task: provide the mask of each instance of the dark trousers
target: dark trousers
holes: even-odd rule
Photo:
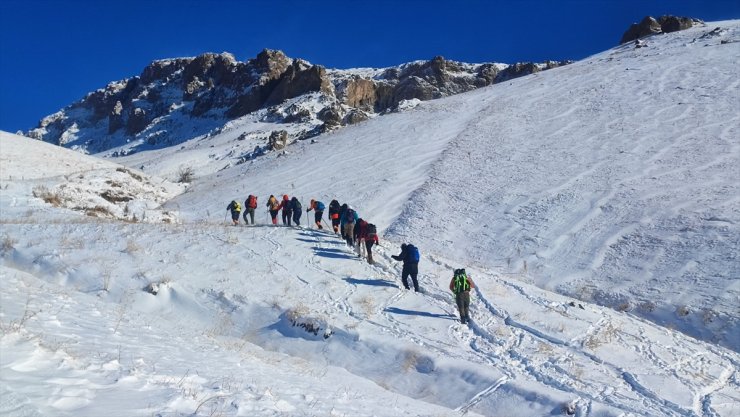
[[[456,303],[460,314],[461,320],[464,323],[469,320],[469,313],[470,295],[469,291],[462,291],[456,294]]]
[[[283,209],[282,212],[282,220],[283,224],[291,225],[292,213],[292,211],[290,210]]]
[[[322,225],[321,224],[323,213],[323,211],[320,211],[316,210],[315,213],[315,222],[318,228],[319,229],[323,229]]]
[[[300,219],[302,214],[301,210],[294,210],[292,216],[293,221],[298,227],[300,224]]]
[[[272,221],[273,224],[277,224],[277,216],[279,212],[279,210],[271,210],[269,211]]]
[[[370,239],[366,240],[365,239],[365,243],[367,251],[367,258],[369,263],[374,263],[374,261],[372,255],[372,249],[371,249],[375,242],[374,240]]]
[[[406,289],[411,289],[407,281],[407,277],[410,276],[413,283],[414,290],[418,292],[419,290],[418,282],[417,278],[418,274],[418,263],[404,263],[402,270],[402,283]]]
[[[251,221],[251,222],[254,226],[255,222],[254,217],[254,208],[248,208],[244,211],[243,216],[244,220],[246,224],[250,224],[249,223],[247,216],[249,214]]]

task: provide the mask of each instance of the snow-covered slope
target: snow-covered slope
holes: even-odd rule
[[[415,109],[386,116],[288,148],[287,153],[231,167],[216,157],[195,172],[220,172],[199,177],[190,193],[178,198],[176,207],[189,207],[185,215],[194,220],[218,213],[233,197],[243,201],[247,194],[287,194],[351,202],[384,229],[388,238],[418,242],[425,251],[443,255],[461,264],[481,265],[502,276],[531,283],[550,290],[645,317],[664,325],[675,326],[691,335],[740,350],[737,306],[740,302],[740,202],[740,148],[738,142],[740,97],[737,80],[738,28],[732,21],[646,39],[643,47],[626,44],[571,65],[453,97],[419,104]],[[244,121],[205,141],[189,141],[177,152],[145,153],[122,159],[125,163],[163,174],[173,173],[188,154],[203,162],[202,153],[240,152],[238,134],[262,128],[260,123]]]
[[[1,135],[0,233],[0,415],[305,415],[444,416],[461,415],[550,416],[732,416],[740,414],[737,292],[738,212],[738,87],[733,66],[740,54],[740,22],[731,21],[648,39],[646,47],[623,46],[564,68],[437,101],[372,120],[233,166],[209,157],[260,122],[240,121],[210,137],[184,143],[178,152],[141,152],[122,160],[148,174],[170,175],[187,154],[203,164],[188,189],[163,207],[180,213],[180,223],[149,224],[101,220],[51,206],[32,196],[33,187],[52,187],[60,178],[33,176],[39,163],[26,139]],[[254,192],[263,204],[269,194],[298,195],[305,205],[310,198],[348,202],[383,231],[374,266],[363,262],[336,236],[316,229],[269,226],[260,205],[257,226],[226,226],[226,204]],[[400,266],[389,258],[405,240],[421,247],[421,293],[407,292],[398,281]],[[465,266],[478,286],[472,294],[472,324],[461,326],[448,285],[452,269]],[[8,140],[20,148],[12,172],[6,171]],[[104,183],[111,171],[84,171]],[[573,289],[587,278],[592,290]]]
[[[185,187],[117,164],[38,141],[29,141],[25,138],[0,131],[0,180],[4,183],[2,196],[6,219],[12,219],[19,215],[23,217],[39,217],[39,221],[49,221],[49,216],[56,216],[58,212],[48,209],[48,205],[64,208],[96,217],[149,222],[177,222],[179,217],[176,212],[161,209],[161,204],[183,191]],[[39,204],[39,199],[47,204]]]

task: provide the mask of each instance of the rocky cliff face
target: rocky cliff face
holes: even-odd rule
[[[699,24],[704,24],[701,20],[693,18],[665,15],[656,19],[650,16],[646,16],[641,22],[632,24],[623,35],[620,41],[621,44],[654,34],[674,32],[687,29]]]
[[[465,64],[436,57],[429,61],[418,61],[391,68],[364,70],[329,70],[302,60],[290,58],[280,51],[265,50],[246,62],[237,61],[230,53],[207,53],[194,58],[180,58],[154,61],[136,77],[114,82],[89,94],[81,100],[42,120],[37,127],[26,132],[26,136],[91,153],[118,149],[114,155],[131,153],[141,149],[172,146],[212,131],[235,119],[251,115],[265,122],[301,125],[300,133],[281,139],[281,143],[302,139],[395,110],[406,100],[430,100],[464,92],[567,63],[561,62],[514,64]]]

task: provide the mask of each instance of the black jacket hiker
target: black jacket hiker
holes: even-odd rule
[[[410,276],[414,287],[415,292],[419,292],[418,279],[417,280],[418,272],[418,260],[415,256],[419,251],[411,244],[401,244],[401,254],[390,256],[395,260],[403,262],[402,275],[402,283],[406,289],[411,289],[407,281],[407,277]]]

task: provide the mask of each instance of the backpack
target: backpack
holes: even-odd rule
[[[257,208],[257,197],[253,195],[249,195],[247,199],[246,205],[250,208],[255,209]]]
[[[453,283],[454,293],[456,294],[461,292],[470,290],[470,285],[468,281],[466,272],[464,268],[459,269],[455,269],[454,274]]]
[[[355,221],[355,212],[353,209],[347,208],[345,212],[345,223],[354,223]]]
[[[300,202],[297,198],[294,198],[292,202],[293,202],[292,206],[293,210],[299,210],[299,212],[302,208],[302,206]]]
[[[274,211],[279,209],[279,206],[280,204],[276,198],[274,198],[268,202],[270,209]]]
[[[239,203],[235,201],[232,201],[232,206],[234,211],[239,212],[241,211],[241,208]]]
[[[407,252],[406,259],[410,262],[419,262],[420,258],[420,254],[418,248],[412,245],[408,245],[407,248]]]
[[[325,207],[325,206],[322,202],[318,201],[316,203],[316,210],[320,211],[324,211]]]
[[[374,238],[377,234],[377,230],[375,225],[373,224],[368,224],[366,228],[366,234],[368,238]]]

